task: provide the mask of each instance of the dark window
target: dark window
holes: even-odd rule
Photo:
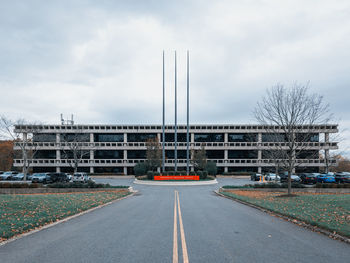
[[[123,159],[123,150],[96,150],[94,154],[95,159]]]
[[[45,173],[52,172],[56,172],[56,168],[54,167],[33,167],[33,173]]]
[[[296,157],[298,159],[318,159],[319,157],[319,152],[316,150],[303,150],[299,152],[297,152]]]
[[[257,159],[258,155],[258,151],[254,150],[229,150],[228,153],[228,158],[231,159]]]
[[[36,142],[56,142],[56,134],[42,133],[37,133],[33,135],[33,141]]]
[[[263,133],[262,136],[262,142],[286,142],[288,141],[285,134],[281,133]]]
[[[95,173],[113,173],[122,174],[123,172],[123,167],[95,167],[94,170]]]
[[[174,158],[175,151],[173,150],[166,150],[165,153],[166,158],[169,159],[174,159],[175,157]],[[177,153],[177,158],[180,159],[186,159],[186,150],[178,150]]]
[[[197,142],[223,142],[224,140],[224,134],[218,133],[196,133],[198,134],[194,134],[194,141]]]
[[[122,134],[101,134],[97,133],[99,134],[94,134],[94,141],[97,142],[123,142],[124,140],[124,135]]]
[[[239,133],[241,134],[236,133],[238,134],[234,133],[236,134],[228,134],[228,141],[231,142],[256,142],[257,140],[257,134]]]
[[[256,167],[228,167],[228,172],[252,172],[256,173],[258,170],[258,168]]]
[[[89,142],[90,140],[90,134],[84,133],[64,133],[63,135],[62,133],[60,137],[61,141],[62,142]]]
[[[208,159],[224,159],[224,150],[207,150],[206,153]]]
[[[74,159],[74,151],[72,150],[64,150],[66,151],[61,151],[61,159]],[[77,153],[77,157],[83,159],[90,159],[90,151],[86,150],[77,150],[76,153]]]
[[[165,142],[174,142],[175,140],[175,134],[173,133],[165,133]],[[186,133],[177,133],[177,141],[180,142],[186,142]],[[163,137],[161,133],[161,141]],[[189,137],[189,141],[191,140]]]
[[[297,135],[296,133],[296,138],[297,142],[319,142],[319,134],[315,133],[298,133]]]
[[[157,134],[155,133],[131,133],[127,134],[127,141],[130,142],[145,142],[149,139],[153,139],[157,137]]]
[[[37,159],[56,159],[56,151],[54,150],[39,150],[35,153],[34,158]]]
[[[127,153],[127,158],[130,159],[146,159],[146,150],[128,150]]]

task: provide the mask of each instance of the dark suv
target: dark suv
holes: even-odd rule
[[[303,184],[316,184],[317,180],[317,174],[309,173],[302,173],[304,174],[300,174],[299,177],[300,177]]]
[[[54,173],[50,174],[50,178],[46,181],[49,183],[64,182],[69,182],[70,180],[66,173],[59,172],[61,173]]]

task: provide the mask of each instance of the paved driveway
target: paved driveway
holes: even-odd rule
[[[349,262],[350,254],[350,246],[317,233],[312,232],[244,205],[215,195],[212,191],[225,184],[245,184],[245,179],[235,179],[222,178],[218,185],[200,186],[161,187],[132,184],[132,179],[120,179],[113,181],[109,179],[97,179],[113,184],[132,185],[134,189],[139,190],[139,194],[63,223],[28,236],[0,247],[0,262],[138,262],[177,262],[203,262],[343,262]]]

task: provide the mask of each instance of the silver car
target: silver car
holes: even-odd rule
[[[84,183],[89,181],[90,179],[87,173],[81,172],[77,173],[74,173],[72,181],[75,182],[79,182]]]

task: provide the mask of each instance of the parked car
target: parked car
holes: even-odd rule
[[[82,182],[80,183],[88,182],[90,179],[87,173],[81,172],[77,173],[74,173],[72,181],[75,182]]]
[[[337,183],[350,183],[350,173],[348,172],[341,172],[339,173],[335,173],[335,179]]]
[[[269,173],[265,174],[265,180],[270,181],[278,181],[280,180],[280,176],[273,173]]]
[[[48,182],[50,179],[50,173],[34,173],[32,176],[32,180],[31,178],[32,183],[44,183],[44,184]]]
[[[283,173],[279,175],[280,177],[280,181],[281,183],[286,182],[288,182],[288,173],[286,172],[287,173]],[[294,174],[292,174],[291,177],[291,182],[294,183],[301,182],[301,181],[300,177]]]
[[[24,179],[24,173],[19,173],[17,174],[13,176],[12,175],[12,180],[16,181],[20,181]]]
[[[7,171],[0,175],[0,180],[12,180],[13,176],[19,173],[15,171]]]
[[[48,178],[47,183],[65,182],[69,182],[69,178],[66,173],[60,172],[58,173],[51,173],[49,176],[49,180]]]
[[[67,176],[69,181],[72,181],[73,177],[71,174],[67,173],[66,174]]]
[[[300,178],[302,183],[305,184],[316,184],[317,180],[317,175],[319,174],[309,173],[304,173],[299,175]]]
[[[321,174],[317,176],[317,182],[324,183],[334,183],[336,182],[335,177],[331,174]]]
[[[3,174],[4,172],[5,171],[0,171],[0,174]]]

